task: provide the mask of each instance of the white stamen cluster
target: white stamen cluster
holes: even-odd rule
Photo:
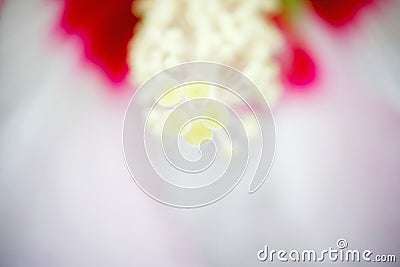
[[[129,62],[131,69],[131,75],[135,84],[139,85],[154,74],[166,68],[188,61],[212,61],[228,65],[237,68],[249,77],[258,87],[271,104],[275,101],[280,90],[278,78],[279,68],[273,57],[282,46],[282,39],[279,31],[267,17],[280,10],[279,0],[138,0],[133,7],[133,12],[142,20],[136,27],[134,36],[129,46]]]

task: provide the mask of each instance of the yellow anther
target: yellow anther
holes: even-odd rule
[[[161,94],[162,92],[163,94],[161,98],[160,98],[158,102],[161,106],[168,107],[172,107],[179,103],[182,99],[181,92],[181,90],[177,88],[173,89],[177,84],[177,82],[172,80],[166,80],[162,82],[161,82],[159,90]]]
[[[213,134],[212,130],[206,127],[204,124],[202,119],[198,120],[196,120],[191,122],[188,126],[185,126],[184,131],[186,127],[190,127],[184,135],[184,140],[189,144],[199,146],[203,141],[211,139]]]
[[[192,84],[184,85],[182,88],[183,92],[186,97],[190,99],[195,98],[199,98],[206,97],[209,95],[210,91],[210,86],[206,84],[196,83]]]

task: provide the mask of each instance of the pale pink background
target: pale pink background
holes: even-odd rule
[[[267,265],[257,261],[257,251],[267,245],[275,249],[324,249],[335,246],[337,238],[346,238],[351,249],[370,249],[377,253],[396,254],[399,259],[400,239],[400,137],[400,60],[399,7],[396,3],[379,15],[364,13],[358,24],[341,34],[328,28],[311,15],[300,25],[317,60],[319,71],[317,81],[303,92],[287,94],[273,110],[276,123],[277,143],[276,160],[270,176],[259,192],[251,196],[246,195],[247,184],[243,183],[226,198],[214,205],[195,210],[181,210],[160,205],[141,192],[130,177],[124,162],[122,150],[122,123],[124,113],[134,88],[110,90],[102,75],[80,57],[81,45],[77,38],[59,39],[53,31],[61,9],[58,1],[34,1],[12,0],[5,3],[0,14],[0,267],[38,266],[248,266]],[[297,262],[295,266],[309,266]],[[384,266],[398,266],[394,263]]]

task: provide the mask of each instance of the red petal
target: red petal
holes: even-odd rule
[[[302,86],[310,84],[315,78],[316,74],[316,68],[315,64],[313,60],[306,50],[299,46],[292,46],[292,60],[288,67],[284,68],[284,75],[289,83],[294,84],[292,85]]]
[[[338,27],[345,25],[349,22],[353,20],[359,11],[364,7],[374,1],[372,0],[346,0],[342,1],[336,0],[310,0],[312,6],[315,12],[324,20],[328,23],[333,26]]]
[[[124,79],[128,71],[128,67],[126,62],[127,52],[127,45],[133,34],[133,30],[137,20],[131,12],[132,0],[65,0],[65,6],[62,18],[61,25],[66,32],[80,36],[83,41],[85,48],[85,53],[88,59],[99,66],[112,81],[119,82]]]

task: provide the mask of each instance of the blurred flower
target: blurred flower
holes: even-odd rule
[[[376,1],[372,0],[349,0],[345,1],[325,0],[267,0],[263,1],[255,0],[242,1],[238,0],[213,1],[187,0],[66,0],[62,16],[61,26],[68,33],[78,35],[84,43],[85,54],[88,59],[99,66],[112,81],[119,82],[124,80],[128,71],[128,61],[132,79],[137,86],[155,73],[173,65],[189,61],[198,60],[215,61],[238,68],[254,81],[270,103],[274,103],[279,95],[281,80],[297,86],[306,86],[316,78],[317,68],[311,50],[307,48],[296,29],[297,17],[304,13],[304,8],[310,8],[329,25],[339,29],[353,21],[363,8]],[[286,46],[285,59],[279,63],[275,57]],[[143,20],[135,28],[139,17]],[[136,36],[132,37],[135,29]]]

